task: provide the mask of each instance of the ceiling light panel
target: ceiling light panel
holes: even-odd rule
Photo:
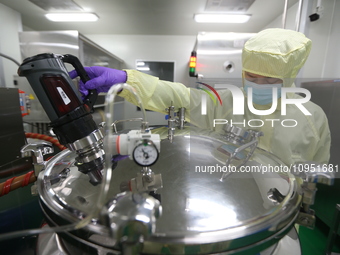
[[[237,13],[241,13],[246,12],[253,3],[256,0],[207,0],[206,6],[204,11],[209,12],[220,12]]]
[[[93,22],[98,20],[98,16],[96,14],[92,13],[47,13],[49,14],[45,14],[46,18],[54,22]]]
[[[47,11],[83,11],[83,8],[82,8],[72,0],[58,0],[60,1],[52,0],[29,0],[30,2]]]
[[[199,23],[245,23],[249,20],[251,16],[250,15],[246,15],[226,14],[195,14],[194,17],[195,21]]]

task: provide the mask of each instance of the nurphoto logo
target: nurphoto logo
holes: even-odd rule
[[[304,115],[312,115],[303,105],[303,104],[309,101],[311,97],[311,93],[307,89],[303,88],[291,87],[282,87],[281,90],[281,115],[285,116],[287,112],[287,105],[292,104],[296,106]],[[224,89],[229,89],[232,94],[233,100],[233,115],[244,115],[245,96],[242,90],[238,87],[234,85],[220,84],[220,87]],[[278,101],[277,92],[278,94],[278,89],[274,87],[272,89],[272,104],[270,108],[265,110],[259,110],[254,107],[253,104],[252,88],[250,87],[247,92],[247,105],[250,112],[256,115],[263,116],[269,115],[273,113],[277,109]],[[207,97],[205,93],[202,93],[201,100],[201,114],[206,116],[207,112]],[[299,98],[287,98],[288,93],[301,93],[305,95],[305,97]],[[222,106],[222,102],[220,96],[214,88],[204,83],[199,83],[208,87],[216,96],[219,100]],[[280,120],[283,126],[282,122],[290,122],[295,124],[285,126],[289,127],[294,127],[298,124],[296,120],[290,119]],[[214,119],[214,128],[216,124],[225,124],[229,122],[223,119]],[[263,126],[264,121],[259,119],[252,119],[247,122],[260,122]],[[272,123],[272,127],[274,124],[274,122],[279,121],[278,119],[269,119]],[[213,95],[205,89],[203,89],[212,99]],[[255,127],[260,127],[261,124],[254,126],[250,125],[248,126]],[[214,97],[212,101],[217,101]],[[241,124],[246,122],[244,120]]]

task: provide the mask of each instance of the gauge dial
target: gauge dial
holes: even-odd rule
[[[150,166],[154,164],[157,160],[159,155],[158,150],[151,140],[143,140],[140,144],[136,146],[133,152],[133,158],[136,163],[141,166]]]

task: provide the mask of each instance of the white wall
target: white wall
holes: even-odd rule
[[[308,75],[311,77],[316,74],[322,79],[336,78],[340,78],[340,16],[340,0],[322,0],[323,10],[319,20],[310,23],[309,36],[313,42],[314,51],[312,52],[311,59],[306,67],[305,73],[308,71]],[[322,64],[322,68],[314,69],[313,66],[319,66],[320,61]]]
[[[194,47],[196,39],[196,36],[164,36],[142,35],[102,35],[86,34],[85,36],[92,40],[118,57],[124,60],[127,68],[130,69],[135,69],[135,63],[136,59],[141,59],[153,61],[175,61],[175,81],[185,84],[189,84],[188,66],[190,57],[190,54]]]
[[[296,14],[298,7],[297,3],[290,8],[288,9],[286,19],[285,28],[288,29],[295,30]],[[283,28],[282,15],[281,15],[278,17],[262,29],[273,28]]]
[[[7,55],[20,63],[21,62],[21,58],[19,42],[18,32],[22,31],[21,14],[9,8],[2,4],[0,4],[0,48],[0,52]],[[14,87],[13,82],[13,77],[17,72],[18,66],[13,62],[7,59],[1,57],[0,67],[1,69],[1,63],[2,61],[3,72],[5,84],[6,87]],[[1,76],[1,70],[0,73]]]

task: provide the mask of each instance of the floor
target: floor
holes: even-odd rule
[[[302,255],[324,255],[325,253],[326,246],[329,230],[328,226],[321,221],[322,220],[317,219],[315,228],[312,230],[305,227],[300,226],[299,231],[300,240],[302,248]],[[332,255],[338,254],[340,255],[340,236],[337,236],[334,247],[333,246],[333,251]]]

